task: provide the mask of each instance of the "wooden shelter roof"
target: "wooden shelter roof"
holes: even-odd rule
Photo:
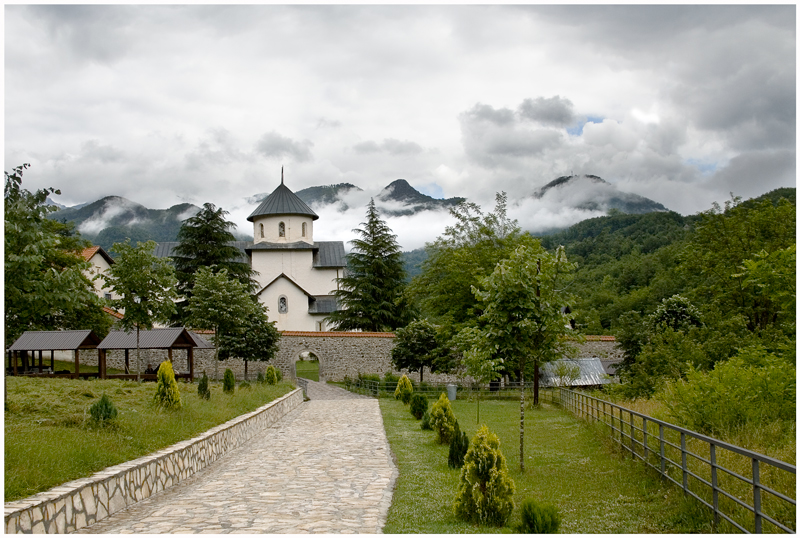
[[[193,348],[208,348],[212,347],[208,342],[182,327],[145,330],[139,331],[139,348],[146,349]],[[123,331],[111,331],[108,335],[97,347],[101,349],[137,349],[137,336],[136,331],[127,332]]]
[[[11,351],[30,351],[92,349],[96,349],[101,342],[99,337],[91,330],[66,330],[64,331],[26,331],[15,341],[9,349]]]

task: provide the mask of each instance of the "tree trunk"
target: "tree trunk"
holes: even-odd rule
[[[247,381],[248,379],[248,362],[245,358],[244,363],[244,381]]]
[[[524,370],[522,370],[520,378],[521,378],[520,397],[520,471],[524,473],[524,403]]]
[[[538,360],[534,362],[534,402],[534,406],[539,405],[539,364]]]
[[[424,366],[421,366],[420,369],[420,383],[424,382],[423,381],[423,374]]]

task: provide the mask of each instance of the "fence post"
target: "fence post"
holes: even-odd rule
[[[685,433],[681,432],[681,455],[682,477],[682,482],[685,495],[688,490],[688,470],[687,465],[686,442]]]
[[[714,514],[714,524],[716,528],[720,521],[719,514],[718,487],[717,469],[716,460],[716,448],[714,444],[710,442],[711,479],[712,487],[712,502]]]
[[[635,459],[635,449],[636,451],[635,441],[634,415],[633,411],[629,412],[630,424],[630,442],[632,459]]]
[[[755,517],[755,533],[762,533],[761,501],[759,473],[759,462],[755,457],[752,460],[753,486],[753,505]]]
[[[649,462],[648,461],[647,426],[647,420],[643,416],[643,458],[645,463]]]
[[[665,463],[666,465],[665,458],[665,452],[664,433],[664,429],[663,424],[659,424],[659,431],[660,453],[660,466],[661,474],[664,475],[666,474]]]

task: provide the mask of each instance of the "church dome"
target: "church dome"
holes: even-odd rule
[[[312,220],[316,220],[320,217],[305,203],[287,187],[284,185],[282,177],[281,183],[247,218],[248,221],[253,222],[255,218],[265,216],[290,215],[296,215],[309,216]]]

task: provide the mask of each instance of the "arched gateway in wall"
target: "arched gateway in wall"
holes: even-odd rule
[[[391,350],[394,345],[394,333],[342,332],[319,332],[283,331],[279,343],[279,349],[273,362],[282,372],[284,376],[291,377],[295,375],[295,364],[304,350],[313,353],[319,360],[319,378],[321,382],[342,380],[346,376],[355,377],[360,373],[383,373],[392,370],[391,359]]]

